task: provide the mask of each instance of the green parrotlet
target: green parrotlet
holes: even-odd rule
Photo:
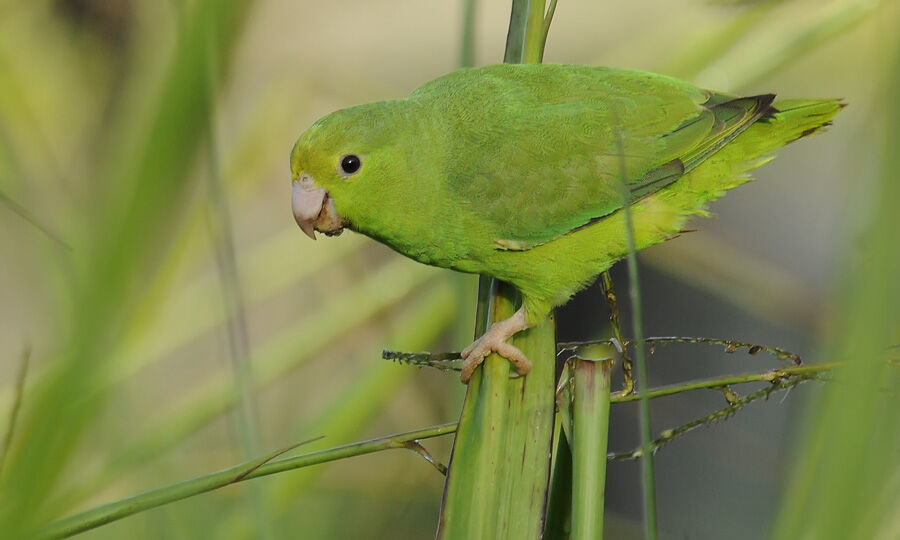
[[[744,97],[700,89],[674,78],[646,72],[578,65],[504,64],[456,71],[424,84],[405,99],[372,103],[336,111],[322,118],[300,136],[291,153],[292,207],[297,224],[314,240],[316,230],[333,236],[348,228],[368,236],[417,261],[462,272],[482,274],[511,283],[522,293],[522,306],[512,317],[498,322],[463,352],[463,382],[492,351],[513,362],[520,375],[532,367],[523,353],[506,341],[514,334],[537,324],[628,252],[623,207],[630,204],[638,250],[677,236],[691,215],[704,215],[706,204],[749,179],[748,171],[768,161],[773,150],[825,127],[844,105],[837,100],[776,100],[773,94]]]

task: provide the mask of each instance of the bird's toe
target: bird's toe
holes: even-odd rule
[[[482,364],[485,358],[494,351],[512,364],[519,375],[525,375],[531,370],[532,364],[521,350],[505,341],[497,339],[485,338],[484,336],[465,349],[461,354],[463,361],[461,372],[461,381],[467,384],[478,365]]]

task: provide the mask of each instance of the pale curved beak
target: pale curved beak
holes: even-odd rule
[[[303,232],[312,239],[316,240],[315,231],[319,231],[331,236],[340,234],[347,223],[337,212],[333,200],[325,189],[315,187],[314,180],[308,175],[304,174],[292,182],[292,208],[295,220]]]
[[[292,208],[294,217],[296,222],[304,233],[312,239],[316,240],[315,231],[315,226],[323,207],[326,196],[326,192],[323,188],[313,189],[304,189],[300,182],[296,181],[292,181]]]

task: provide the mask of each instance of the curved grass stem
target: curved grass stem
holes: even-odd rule
[[[414,451],[423,457],[427,456],[415,442],[456,432],[458,423],[449,423],[362,441],[287,458],[273,459],[299,445],[219,471],[200,476],[180,483],[152,490],[90,509],[51,524],[39,531],[39,538],[61,538],[80,533],[143,511],[245,480],[380,451],[400,448]],[[804,381],[816,379],[842,365],[836,363],[792,367],[762,372],[719,377],[653,389],[645,393],[648,400],[694,390],[723,388],[732,385],[763,381],[774,383],[770,387],[748,395],[739,402],[740,406],[774,391],[792,387]],[[655,449],[703,422],[694,421],[686,425],[670,430],[654,441]],[[710,421],[732,414],[740,407],[732,403],[724,409],[703,417]],[[625,396],[612,395],[609,403],[622,403],[636,400],[646,396],[639,394]],[[624,455],[614,454],[614,458],[635,457],[633,451]],[[433,459],[428,462],[440,471],[440,463]]]
[[[148,491],[98,507],[86,511],[53,523],[36,533],[37,538],[65,538],[100,526],[140,512],[239,482],[290,470],[306,467],[348,457],[362,455],[388,449],[410,449],[408,443],[451,433],[456,430],[456,424],[445,424],[399,434],[354,443],[316,452],[280,459],[274,459],[293,449],[318,439],[312,439],[256,459],[222,470],[168,486]]]

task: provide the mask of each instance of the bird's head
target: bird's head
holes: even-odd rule
[[[355,220],[362,218],[373,204],[386,180],[396,175],[397,161],[392,150],[395,145],[391,133],[396,126],[391,125],[390,102],[381,102],[340,110],[322,118],[299,137],[291,152],[292,194],[292,207],[295,220],[306,235],[315,240],[315,230],[330,236],[340,234],[346,226],[353,227]]]

